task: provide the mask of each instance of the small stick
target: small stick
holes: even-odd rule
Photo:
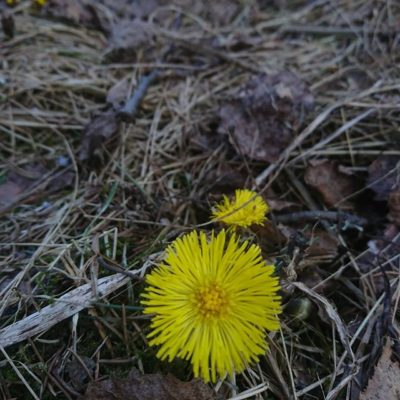
[[[136,114],[141,103],[148,90],[149,86],[154,82],[159,75],[159,70],[155,68],[150,74],[143,76],[136,90],[132,96],[128,101],[117,113],[117,117],[121,120],[125,122],[133,122],[135,118]]]
[[[285,223],[310,221],[318,219],[326,220],[341,223],[345,225],[356,227],[361,227],[367,225],[367,219],[353,215],[348,213],[332,211],[317,211],[303,211],[280,215],[276,215],[274,218],[276,222]]]
[[[135,117],[139,107],[149,88],[152,83],[158,78],[160,74],[160,70],[156,68],[150,73],[142,77],[137,88],[131,97],[121,109],[117,111],[117,117],[124,122],[134,122]],[[172,52],[174,48],[174,44],[170,44],[164,51],[160,58],[160,62],[164,61],[167,56]],[[181,18],[179,14],[175,19],[173,23],[173,28],[176,29],[178,28],[181,22]]]
[[[320,36],[329,35],[342,36],[346,37],[353,36],[369,35],[370,36],[377,35],[386,38],[393,37],[398,34],[398,30],[381,30],[358,28],[350,27],[352,28],[342,27],[329,26],[307,25],[297,25],[287,25],[282,27],[281,30],[288,33],[301,33],[317,35],[322,35]]]
[[[110,271],[120,273],[131,278],[137,280],[142,278],[139,277],[133,273],[128,270],[126,270],[123,268],[114,264],[110,264],[106,262],[102,256],[98,256],[97,259],[98,264],[102,267]]]

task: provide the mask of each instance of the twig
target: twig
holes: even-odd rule
[[[106,262],[102,256],[98,256],[97,259],[99,265],[108,270],[114,272],[120,273],[131,278],[136,279],[141,279],[137,274],[130,272],[119,266],[110,264]]]
[[[132,96],[128,101],[117,113],[117,117],[121,120],[125,122],[133,122],[135,118],[138,108],[147,92],[150,86],[156,79],[160,73],[158,69],[154,69],[150,74],[143,76],[136,90]]]
[[[89,282],[69,292],[57,299],[54,299],[54,303],[49,305],[38,311],[0,330],[0,347],[4,348],[20,342],[47,330],[56,324],[91,306],[94,299],[93,294],[92,287]],[[97,289],[99,297],[104,297],[123,286],[129,281],[123,274],[116,274],[99,279]]]
[[[347,227],[349,226],[354,227],[361,227],[367,225],[367,219],[347,213],[334,211],[299,211],[301,212],[288,213],[290,214],[276,215],[274,218],[276,222],[284,223],[297,222],[311,221],[320,219],[340,223]]]
[[[289,33],[301,33],[317,35],[322,35],[320,36],[329,35],[341,36],[345,37],[361,35],[369,35],[371,36],[376,35],[380,36],[384,38],[388,38],[396,36],[400,32],[397,30],[380,30],[360,28],[350,27],[352,28],[344,27],[327,26],[309,25],[298,25],[295,24],[291,25],[282,26],[281,31]]]
[[[133,122],[139,107],[147,92],[151,84],[158,78],[160,74],[160,70],[156,68],[150,73],[142,77],[137,88],[131,97],[121,109],[117,111],[117,117],[121,120],[125,122]],[[159,63],[163,62],[166,58],[175,48],[174,44],[171,44],[165,48],[160,58]],[[173,28],[176,29],[178,28],[181,22],[181,17],[179,14],[175,19],[173,23]]]

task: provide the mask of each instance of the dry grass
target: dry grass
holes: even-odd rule
[[[242,170],[247,184],[268,195],[272,189],[279,200],[298,203],[303,211],[324,209],[319,197],[304,184],[303,176],[308,161],[319,156],[334,159],[365,178],[369,164],[380,154],[400,155],[398,148],[400,75],[398,70],[400,5],[389,1],[344,1],[288,2],[288,6],[257,7],[256,2],[242,2],[241,11],[231,24],[220,26],[184,11],[180,30],[158,28],[154,54],[139,53],[136,63],[102,64],[106,38],[97,31],[33,16],[24,5],[16,13],[17,35],[0,46],[0,177],[5,182],[10,171],[34,171],[39,162],[48,170],[9,207],[0,210],[0,322],[3,329],[52,304],[63,295],[88,283],[95,291],[99,280],[122,269],[133,271],[122,287],[75,315],[16,345],[0,348],[4,357],[0,364],[0,382],[2,398],[76,398],[80,391],[68,372],[68,363],[90,356],[96,363],[94,377],[124,374],[134,366],[145,372],[172,371],[182,379],[190,379],[190,370],[184,363],[160,364],[146,344],[147,321],[137,308],[145,271],[158,261],[165,244],[182,232],[200,225],[207,229],[210,205],[222,191],[234,189],[235,182],[228,176],[217,180],[223,171]],[[356,399],[376,348],[385,332],[381,323],[391,319],[391,332],[399,336],[397,306],[399,298],[398,255],[393,246],[379,258],[368,257],[367,241],[382,234],[385,220],[359,233],[339,230],[337,224],[321,223],[290,227],[305,234],[323,229],[339,241],[342,251],[329,257],[305,260],[299,242],[268,246],[268,238],[259,237],[267,256],[276,261],[282,278],[286,308],[282,318],[282,331],[270,335],[271,352],[234,382],[224,382],[215,386],[223,398],[292,399]],[[272,72],[290,69],[310,84],[317,104],[313,112],[307,116],[296,139],[273,165],[242,158],[216,131],[219,106],[257,71]],[[103,147],[102,160],[93,166],[79,160],[78,155],[85,124],[104,107],[106,94],[120,79],[128,75],[130,91],[134,90],[142,76],[157,66],[162,75],[150,88],[134,124],[122,124],[118,140]],[[383,265],[392,267],[387,275],[390,292],[376,285]],[[175,44],[172,60],[156,62],[163,49],[171,42]],[[50,189],[68,171],[74,179],[62,190]],[[196,144],[206,134],[213,142],[205,147]],[[369,201],[365,184],[357,193]],[[301,319],[296,307],[307,313]],[[364,266],[366,258],[371,264],[367,271]],[[226,43],[216,48],[209,43]],[[368,213],[368,203],[360,212]]]

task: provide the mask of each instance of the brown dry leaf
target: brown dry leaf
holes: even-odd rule
[[[158,0],[159,6],[172,4],[177,7],[182,9],[183,11],[190,12],[191,14],[200,16],[209,23],[219,28],[224,25],[232,21],[232,20],[238,11],[240,2],[236,0],[202,1],[194,0],[176,0],[170,1],[162,0]],[[162,16],[161,12],[159,16]]]
[[[388,217],[390,221],[394,222],[396,225],[400,226],[400,191],[394,191],[389,194],[388,207],[389,205],[389,213]]]
[[[289,210],[287,209],[299,208],[299,204],[294,202],[288,201],[283,200],[275,198],[271,198],[267,197],[267,203],[269,206],[271,210],[276,211]]]
[[[47,0],[45,6],[41,11],[42,15],[45,15],[54,18],[66,20],[70,21],[77,24],[87,25],[91,26],[96,25],[96,20],[95,16],[91,10],[89,6],[89,2],[82,0]]]
[[[156,8],[162,4],[162,0],[135,0],[134,3],[130,0],[47,0],[46,5],[41,9],[41,14],[48,17],[66,20],[75,23],[91,27],[95,27],[99,28],[109,36],[113,25],[122,20],[127,20],[132,21],[136,18],[146,19]]]
[[[204,188],[208,193],[212,192],[214,196],[218,194],[226,194],[232,192],[236,189],[245,186],[247,177],[246,173],[239,169],[235,168],[230,165],[226,163],[220,163],[217,168],[212,168],[208,173],[204,183]]]
[[[15,182],[10,181],[0,185],[0,207],[8,205],[14,202],[23,191],[24,187]]]
[[[147,54],[151,53],[152,45],[153,29],[151,24],[138,18],[132,19],[134,20],[128,19],[118,20],[117,22],[112,24],[110,34],[108,46],[104,55],[105,60],[108,62],[114,61],[123,62],[127,62],[136,60],[137,53],[140,49]]]
[[[4,35],[9,38],[13,38],[14,37],[15,29],[15,24],[13,15],[7,10],[2,10],[1,15],[1,24]]]
[[[325,263],[329,263],[337,256],[338,240],[327,232],[325,231],[313,231],[310,240],[310,245],[305,249],[304,256],[299,266],[301,269],[310,266],[316,265],[320,265]]]
[[[0,211],[5,209],[20,201],[31,202],[43,197],[44,195],[56,192],[65,188],[72,186],[74,178],[74,173],[69,171],[63,171],[59,173],[52,173],[39,163],[26,164],[24,168],[17,171],[13,171],[9,173],[6,182],[0,185]]]
[[[164,4],[167,0],[117,0],[119,1],[111,0],[90,0],[94,8],[98,5],[102,6],[96,10],[97,13],[102,12],[102,10],[106,9],[109,16],[113,16],[115,20],[123,16],[123,18],[132,20],[136,18],[146,19],[160,6]]]
[[[203,12],[205,9],[207,12],[205,17],[212,22],[217,26],[225,25],[229,23],[238,11],[238,3],[231,0],[223,0],[208,2],[208,4],[202,3],[195,0],[194,3],[202,4],[203,8]]]
[[[70,379],[70,383],[75,389],[80,391],[85,389],[87,386],[89,381],[94,374],[96,367],[96,362],[90,358],[85,356],[81,356],[79,361],[76,357],[66,365],[66,371]]]
[[[396,400],[400,399],[400,368],[398,363],[391,361],[392,352],[391,345],[391,341],[387,340],[380,358],[374,370],[374,374],[369,381],[366,390],[360,394],[360,400]]]
[[[183,382],[171,375],[164,376],[160,374],[150,374],[142,375],[138,370],[133,369],[126,379],[108,379],[104,381],[94,382],[89,385],[83,400],[185,400],[208,400],[217,399],[213,390],[200,380],[193,380],[189,382]]]
[[[343,167],[331,160],[324,159],[322,160],[313,160],[309,162],[304,178],[306,183],[321,194],[324,202],[328,207],[333,207],[341,209],[351,209],[352,205],[350,201],[344,199],[357,191],[358,187],[358,181],[355,176],[350,173]]]
[[[381,265],[383,270],[386,274],[390,274],[396,266],[392,261],[398,256],[400,245],[400,236],[398,227],[394,224],[388,224],[383,231],[379,230],[375,236],[380,239],[368,240],[368,249],[357,259],[357,263],[362,273],[367,273],[374,269],[379,265]],[[385,277],[381,269],[370,276],[370,281],[377,296],[385,290]]]
[[[41,11],[41,15],[70,21],[77,24],[98,28],[107,35],[108,43],[104,56],[106,62],[130,62],[136,60],[139,49],[148,57],[153,57],[153,26],[149,22],[149,17],[153,15],[152,22],[157,26],[163,26],[171,13],[167,8],[172,5],[200,16],[211,23],[219,27],[231,21],[239,9],[239,1],[223,0],[216,2],[201,2],[194,0],[176,0],[172,1],[162,0],[75,0],[48,0],[46,4]]]
[[[124,101],[126,101],[129,89],[129,78],[130,77],[126,76],[111,87],[108,92],[106,98],[107,103],[113,105],[114,109],[118,109]]]
[[[292,140],[294,134],[300,126],[305,112],[313,107],[314,99],[305,83],[293,73],[285,71],[274,75],[259,75],[248,82],[235,99],[221,107],[220,114],[221,121],[218,132],[228,135],[231,143],[239,153],[256,160],[271,162],[276,161],[282,152]]]
[[[374,191],[376,200],[381,201],[388,200],[390,192],[394,191],[400,188],[400,178],[399,174],[400,168],[400,157],[393,155],[385,155],[379,157],[371,163],[368,170],[369,174],[367,181],[368,187]]]
[[[118,132],[120,124],[116,116],[116,112],[111,109],[103,112],[95,117],[87,124],[81,144],[79,157],[81,161],[89,160],[98,154],[104,144]]]
[[[279,226],[267,220],[262,226],[258,225],[253,226],[252,229],[256,235],[263,249],[272,249],[276,246],[279,246],[280,248],[287,243],[287,239],[281,231]]]

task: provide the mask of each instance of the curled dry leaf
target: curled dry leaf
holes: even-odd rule
[[[314,99],[305,83],[293,73],[285,71],[274,75],[260,75],[249,81],[233,100],[222,106],[220,110],[220,121],[219,132],[228,135],[230,141],[238,152],[253,159],[270,162],[276,161],[282,152],[292,140],[295,133],[301,125],[304,114],[313,107]]]
[[[334,161],[325,159],[321,160],[311,160],[305,173],[305,182],[322,196],[324,203],[329,207],[333,207],[341,209],[351,209],[352,205],[350,201],[345,199],[357,191],[359,184],[358,179],[344,168]]]
[[[109,109],[96,116],[87,124],[81,144],[79,157],[81,161],[89,160],[98,154],[104,144],[118,132],[120,124],[116,116],[116,112],[112,109]]]
[[[212,389],[200,380],[193,380],[189,382],[183,382],[171,375],[164,376],[160,374],[149,374],[143,375],[134,368],[125,379],[109,379],[98,382],[94,382],[89,385],[83,400],[185,400],[209,400],[216,399],[216,396]]]
[[[373,376],[371,377],[365,390],[360,396],[360,400],[379,400],[400,399],[400,367],[398,363],[391,360],[392,352],[390,340],[387,340],[380,358],[374,370]]]

